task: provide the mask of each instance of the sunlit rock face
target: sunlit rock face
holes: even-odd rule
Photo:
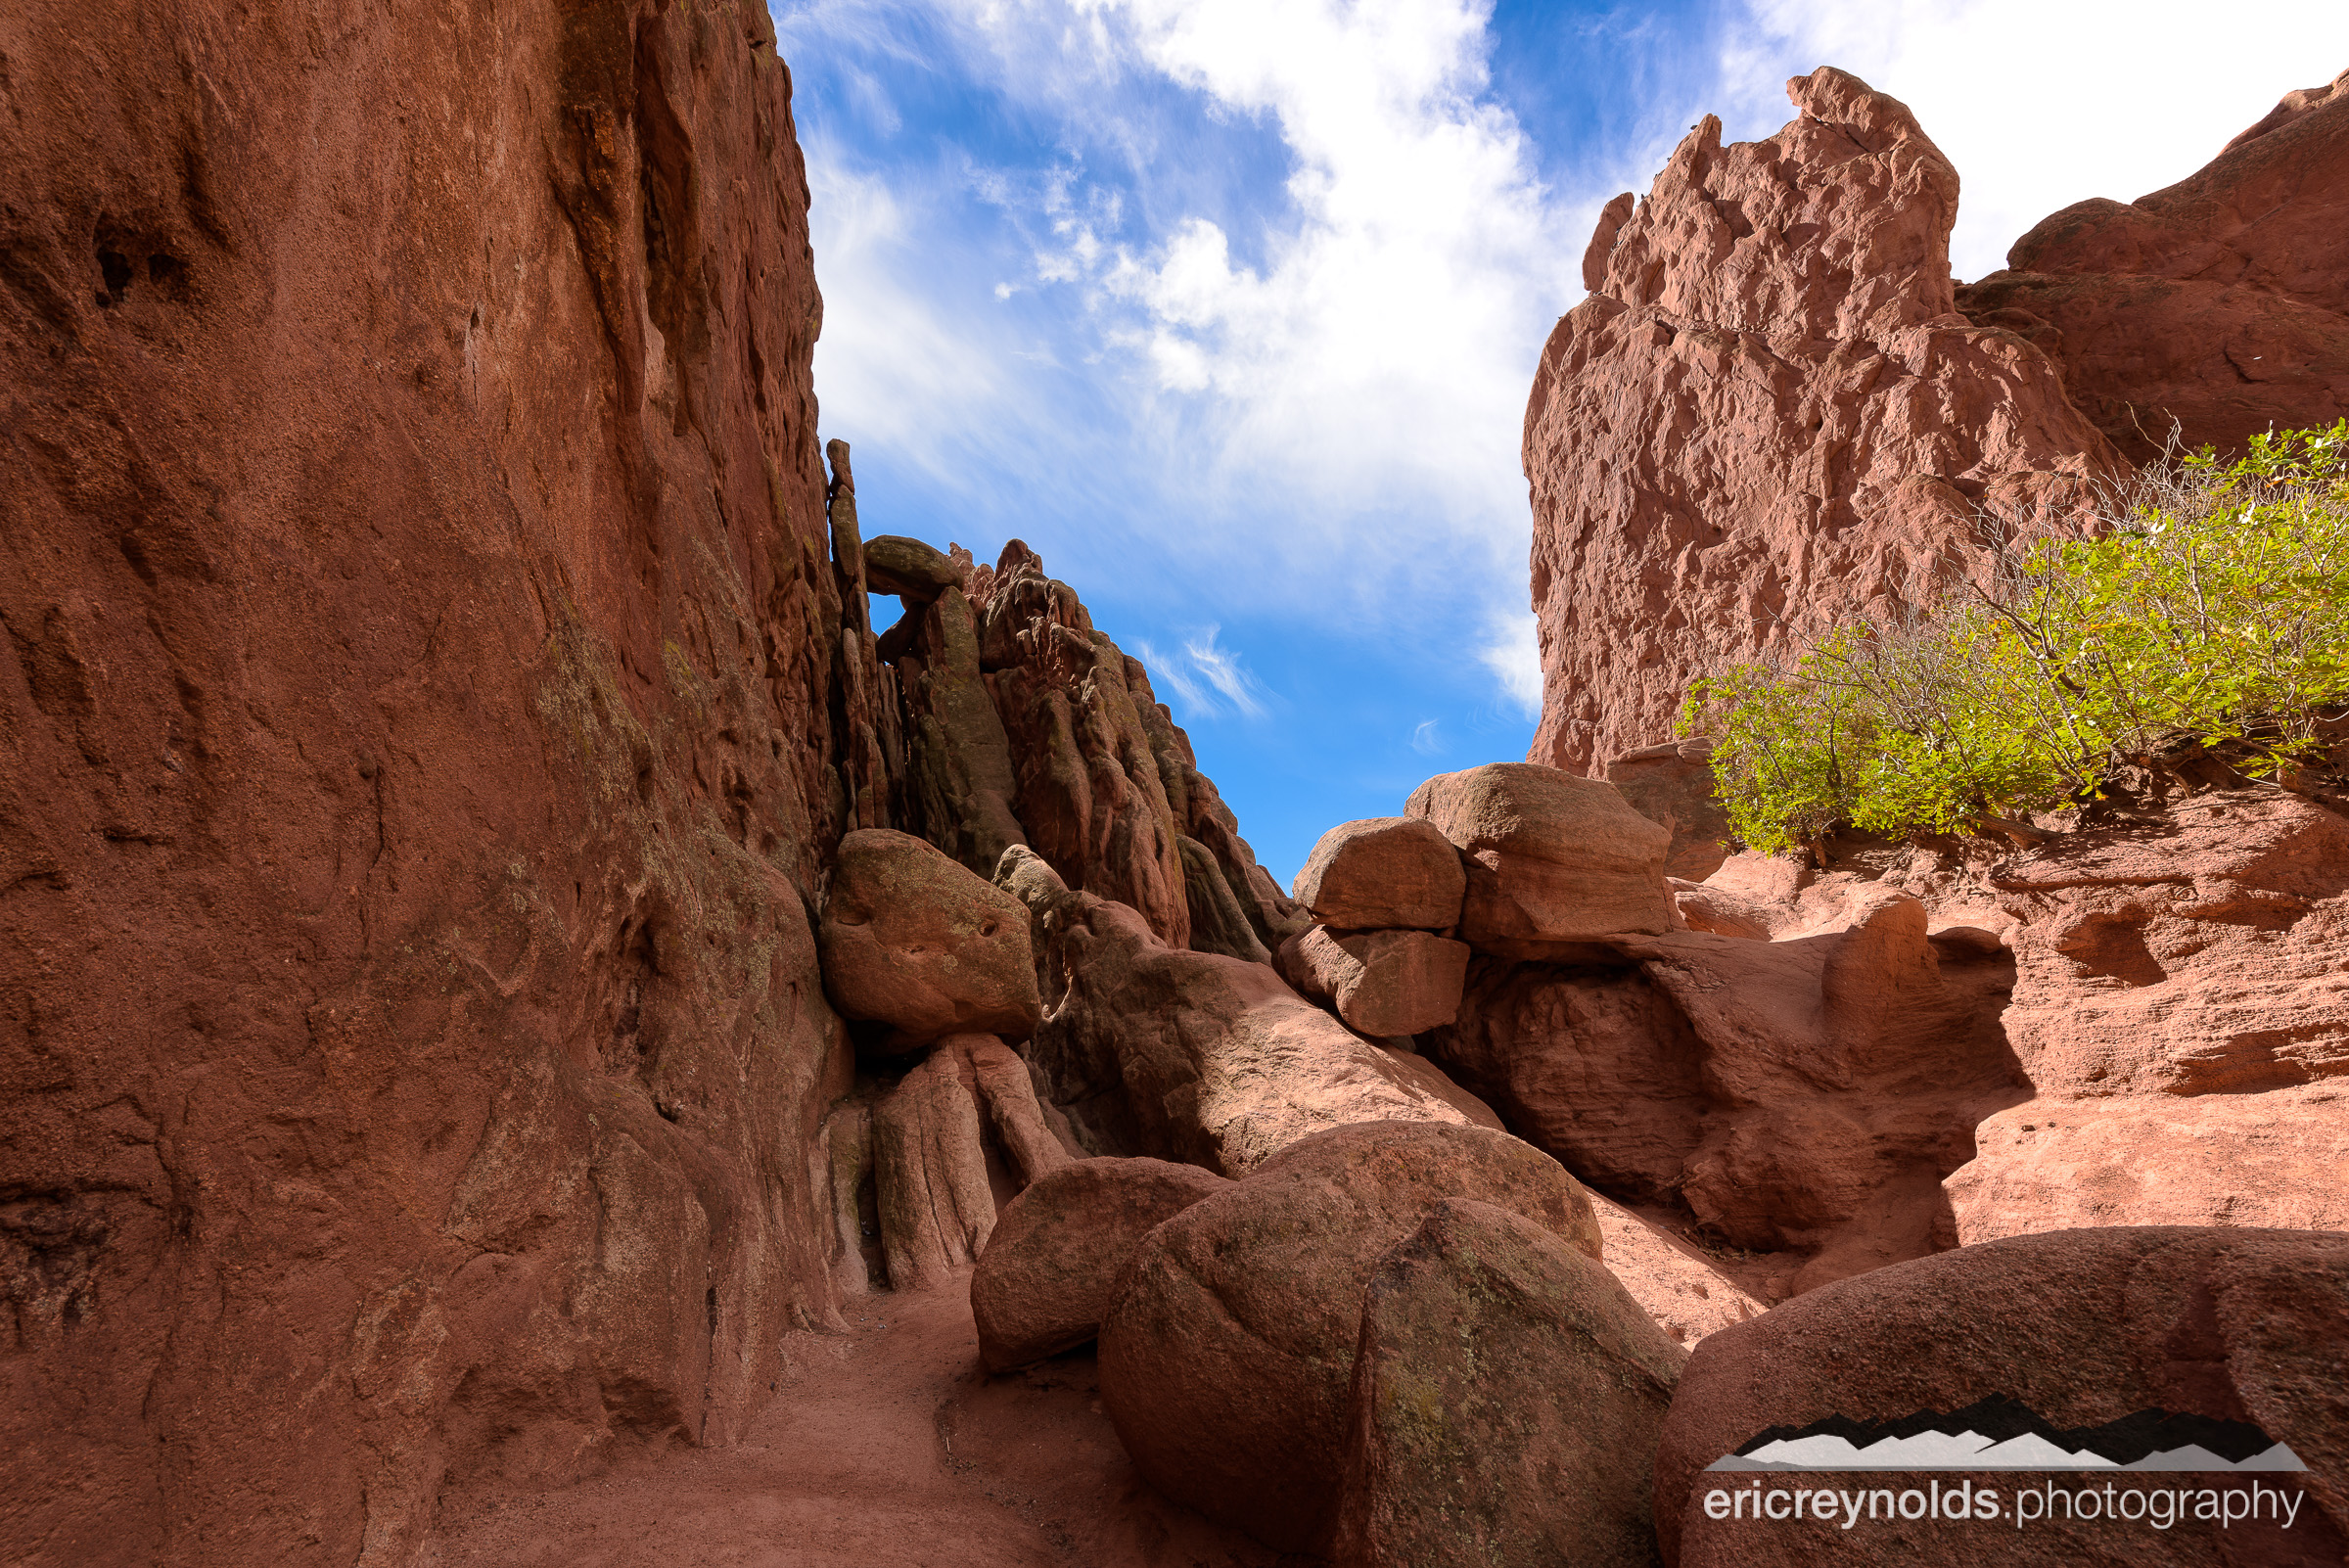
[[[1683,140],[1642,203],[1619,197],[1603,216],[1583,266],[1590,296],[1561,319],[1546,344],[1528,406],[1522,454],[1533,505],[1532,591],[1544,677],[1543,716],[1528,760],[1592,774],[1615,756],[1667,740],[1687,683],[1727,663],[1864,615],[1887,615],[1978,561],[1971,519],[1977,502],[2030,510],[2119,465],[2109,442],[2067,402],[2057,365],[2024,339],[1958,314],[1947,254],[1958,176],[1904,105],[1839,69],[1823,69],[1788,84],[1800,115],[1769,140],[1725,146],[1710,115]]]

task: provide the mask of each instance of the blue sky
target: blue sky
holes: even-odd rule
[[[1651,6],[1460,0],[774,0],[813,198],[812,232],[826,313],[815,368],[824,435],[852,442],[865,530],[964,544],[984,560],[1022,536],[1152,674],[1263,860],[1286,884],[1323,829],[1353,817],[1392,814],[1427,775],[1525,754],[1538,698],[1525,568],[1530,524],[1517,449],[1525,393],[1549,325],[1582,297],[1578,261],[1600,205],[1618,190],[1643,191],[1678,138],[1708,111],[1737,139],[1767,135],[1789,117],[1783,78],[1833,63],[1909,101],[1966,181],[1954,256],[1960,276],[1979,277],[2036,218],[2088,195],[2131,198],[2188,174],[2281,95],[2349,67],[2349,6],[2263,0],[2258,28],[2214,26],[2208,8],[2080,0],[1668,0]]]

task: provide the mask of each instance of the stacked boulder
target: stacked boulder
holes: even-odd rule
[[[1412,793],[1405,816],[1344,823],[1323,835],[1292,889],[1315,923],[1281,947],[1281,967],[1303,992],[1328,1002],[1353,1029],[1375,1037],[1414,1036],[1455,1021],[1472,953],[1522,958],[1589,957],[1611,936],[1663,933],[1675,925],[1672,898],[1661,869],[1672,835],[1631,807],[1614,787],[1538,764],[1498,763],[1432,778]]]
[[[1051,1130],[1023,1059],[1008,1044],[1033,1035],[1041,1014],[1025,906],[924,841],[884,828],[847,834],[839,849],[816,937],[827,994],[841,1014],[864,1025],[866,1058],[901,1075],[892,1084],[880,1075],[831,1111],[816,1155],[819,1193],[829,1187],[836,1228],[836,1276],[845,1290],[932,1288],[980,1254],[995,1224],[1002,1186],[1018,1189],[1067,1163],[1071,1154]]]
[[[1470,955],[1468,946],[1442,934],[1458,928],[1467,884],[1457,851],[1436,826],[1415,818],[1388,817],[1344,823],[1323,835],[1293,885],[1292,893],[1315,922],[1281,946],[1281,967],[1302,992],[1330,1004],[1350,1027],[1371,1037],[1408,1037],[1453,1020]]]

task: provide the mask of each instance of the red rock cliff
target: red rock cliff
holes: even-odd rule
[[[1543,717],[1529,759],[1586,772],[1615,755],[1665,739],[1690,678],[1860,613],[1886,613],[1970,559],[1974,503],[2023,504],[2118,462],[2108,443],[2066,402],[2056,366],[2023,339],[1957,314],[1947,251],[1958,177],[1904,106],[1839,69],[1823,69],[1787,85],[1801,115],[1769,140],[1725,146],[1710,115],[1680,146],[1642,204],[1619,196],[1603,216],[1583,265],[1591,296],[1561,319],[1545,346],[1527,411],[1523,453],[1535,516],[1531,580],[1544,673]]]
[[[2185,445],[2235,447],[2255,432],[2327,424],[2349,413],[2349,71],[2326,87],[2292,92],[2197,174],[2130,204],[2101,199],[2079,203],[2041,221],[2009,251],[2009,266],[1959,292],[1959,307],[1978,323],[2007,327],[2041,346],[2062,366],[2070,398],[2131,458],[2152,458],[2176,429]]]
[[[19,1563],[399,1561],[452,1463],[516,1477],[566,1472],[620,1445],[725,1438],[770,1385],[782,1331],[832,1310],[804,1149],[848,1062],[802,908],[850,803],[825,761],[851,713],[837,680],[844,608],[829,562],[808,364],[819,318],[787,74],[762,5],[720,0],[613,0],[434,7],[26,2],[0,23],[0,1446],[13,1455],[0,1556]]]
[[[2290,94],[2196,175],[2133,203],[2084,201],[2042,221],[2009,253],[2010,269],[1955,289],[1946,254],[1958,178],[1905,107],[1845,73],[1827,68],[1788,84],[1802,115],[1766,141],[1723,147],[1710,117],[1691,133],[1636,208],[1627,192],[1606,208],[1583,264],[1591,296],[1562,318],[1546,345],[1526,413],[1524,455],[1534,513],[1532,576],[1544,676],[1544,712],[1530,759],[1586,771],[1667,736],[1689,680],[1838,623],[1895,614],[1921,586],[1969,567],[1976,506],[2020,510],[2154,455],[2176,422],[2185,444],[2234,446],[2258,430],[2325,425],[2349,410],[2349,78]]]
[[[819,456],[810,360],[820,316],[787,73],[760,0],[567,0],[417,14],[197,0],[89,8],[35,0],[0,24],[0,1443],[11,1456],[0,1558],[37,1563],[405,1562],[445,1488],[558,1480],[635,1447],[730,1441],[775,1385],[783,1331],[834,1319],[838,1290],[861,1282],[852,1126],[909,1066],[857,1059],[828,997],[810,923],[848,829],[907,827],[986,875],[1007,843],[1032,842],[1077,888],[1133,902],[1156,940],[1261,962],[1296,922],[1146,679],[1019,543],[991,570],[898,537],[863,542],[846,446]],[[997,1043],[965,1041],[957,1058],[1001,1067],[1032,1108],[1023,1066]],[[877,642],[866,590],[900,592],[914,614]]]

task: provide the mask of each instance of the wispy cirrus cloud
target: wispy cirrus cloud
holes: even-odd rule
[[[1149,669],[1154,683],[1172,689],[1184,719],[1219,717],[1228,712],[1250,719],[1266,717],[1270,694],[1249,669],[1240,654],[1220,644],[1221,626],[1211,623],[1187,635],[1169,652],[1144,639],[1136,639],[1135,652]]]

